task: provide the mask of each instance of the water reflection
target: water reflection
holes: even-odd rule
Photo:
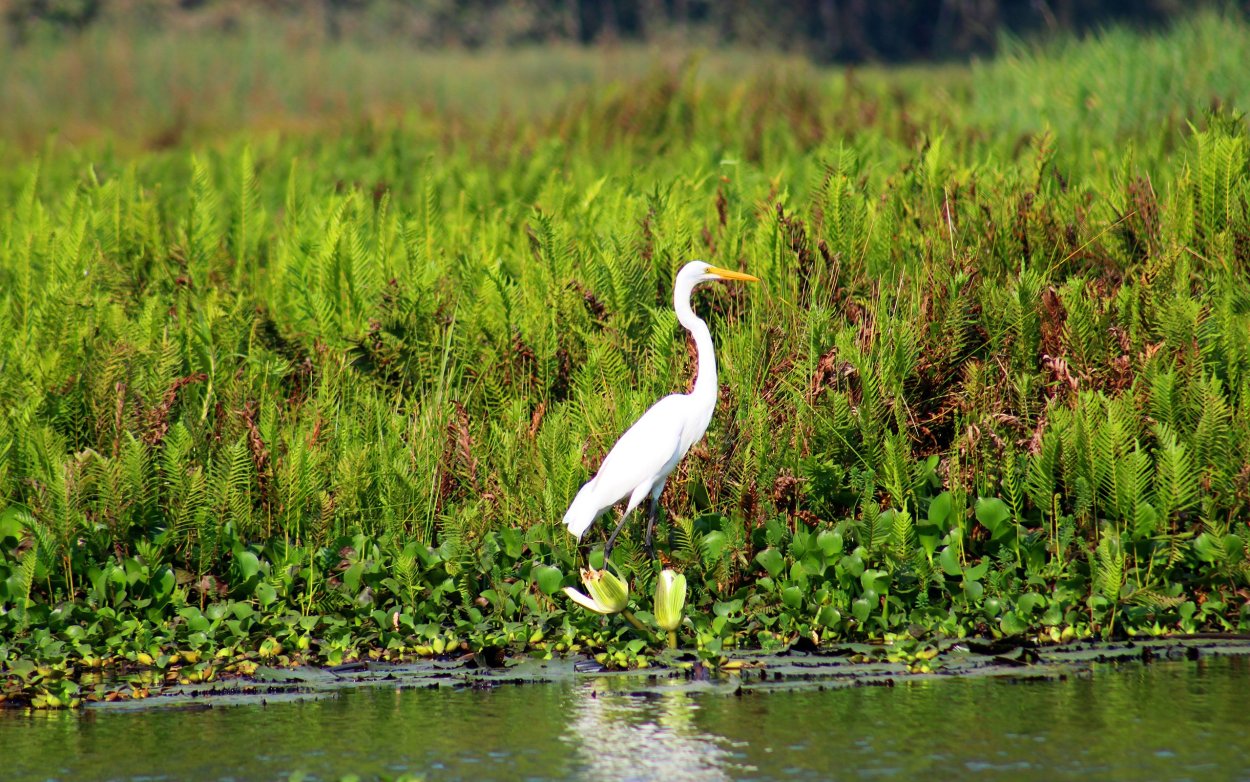
[[[728,780],[755,769],[739,762],[730,740],[700,728],[694,720],[700,704],[687,693],[678,691],[642,696],[606,690],[598,685],[579,688],[570,705],[573,711],[562,740],[574,747],[580,776],[587,779],[636,781],[641,780]]]
[[[302,772],[311,780],[332,780],[351,773],[365,780],[411,773],[428,780],[520,781],[575,780],[803,780],[813,782],[882,782],[886,780],[963,779],[979,782],[1050,782],[1055,779],[1250,780],[1250,742],[1245,705],[1250,659],[1205,659],[1195,662],[1095,667],[1093,674],[1034,684],[971,678],[887,688],[867,687],[824,691],[808,687],[733,698],[714,688],[691,692],[685,684],[639,696],[628,689],[641,684],[608,676],[551,685],[453,690],[361,688],[323,699],[192,710],[90,708],[82,713],[0,711],[0,779],[5,782],[177,780],[181,782],[283,780]]]

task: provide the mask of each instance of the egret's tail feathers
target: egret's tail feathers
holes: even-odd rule
[[[593,480],[582,487],[571,504],[563,518],[563,522],[574,535],[580,540],[585,531],[590,527],[603,510],[595,499],[593,488],[594,482]]]

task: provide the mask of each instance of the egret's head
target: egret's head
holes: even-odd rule
[[[684,266],[678,276],[690,278],[694,283],[711,280],[735,280],[751,282],[758,282],[759,278],[749,274],[713,266],[702,261],[692,261]]]

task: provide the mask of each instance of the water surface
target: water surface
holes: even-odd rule
[[[990,780],[1250,780],[1250,659],[1206,658],[1195,661],[1095,665],[1092,673],[1038,683],[972,678],[826,690],[816,688],[736,696],[677,688],[656,694],[631,694],[628,682],[589,676],[571,683],[456,690],[363,687],[305,701],[191,710],[154,709],[138,711],[90,709],[80,713],[0,713],[0,780],[285,780],[299,771],[312,780],[418,774],[429,780],[892,780],[931,779]]]

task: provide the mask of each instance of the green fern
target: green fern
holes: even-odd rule
[[[1199,499],[1199,476],[1193,465],[1189,450],[1180,442],[1172,429],[1161,422],[1155,426],[1155,437],[1158,443],[1154,456],[1156,465],[1155,484],[1155,504],[1161,518],[1173,525],[1176,516],[1191,509]]]

